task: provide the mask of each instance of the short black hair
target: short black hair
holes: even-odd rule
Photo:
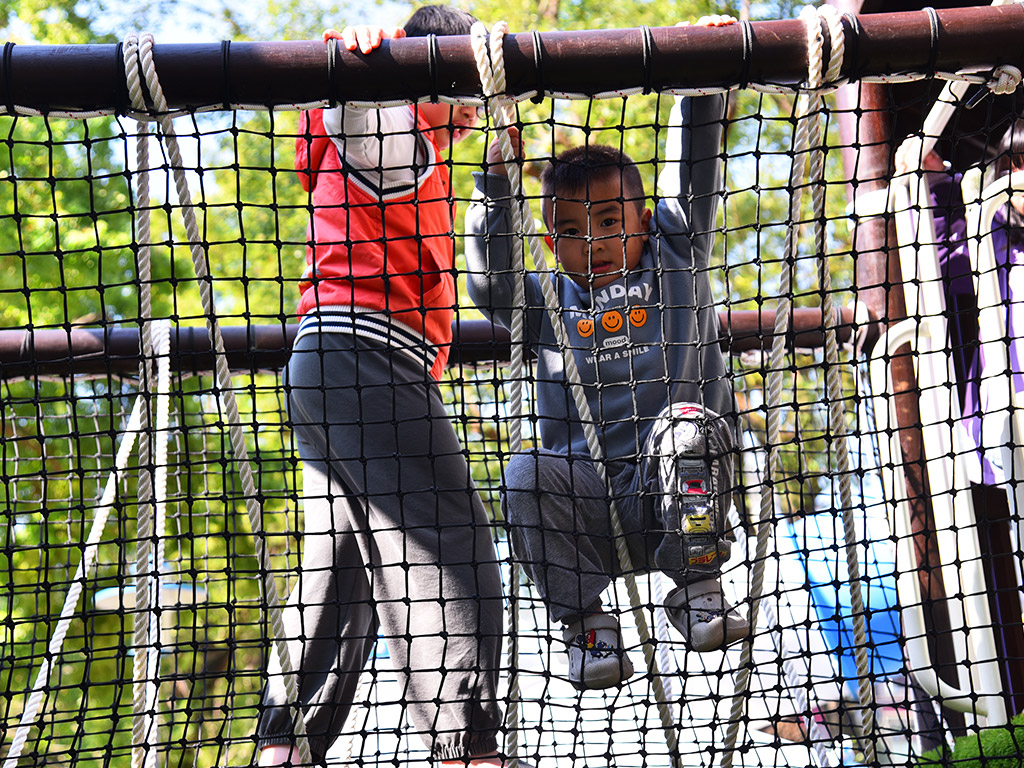
[[[565,151],[552,158],[541,174],[541,187],[546,219],[550,210],[550,204],[556,199],[586,199],[589,184],[618,176],[621,182],[621,195],[623,202],[632,202],[640,208],[644,208],[645,192],[642,178],[636,163],[622,150],[612,146],[600,144],[585,144]]]
[[[1013,119],[1009,127],[1001,139],[994,165],[995,177],[986,177],[986,184],[1000,176],[1024,169],[1024,117],[1017,116]],[[1024,216],[1012,205],[1006,205],[1007,221],[1009,225],[1008,231],[1014,243],[1020,243],[1022,239],[1020,234],[1024,229]]]
[[[428,5],[418,8],[406,22],[403,27],[407,37],[425,37],[431,34],[443,36],[469,35],[473,25],[477,20],[474,16],[456,7],[449,5]]]
[[[1024,117],[1016,117],[1002,138],[998,151],[998,158],[1004,165],[1001,172],[1007,172],[1024,168]]]

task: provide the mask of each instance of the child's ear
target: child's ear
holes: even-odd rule
[[[555,250],[552,237],[549,235],[545,235],[544,240],[547,245],[553,254]]]
[[[652,209],[645,207],[642,212],[641,217],[641,223],[644,232],[648,232],[650,229],[650,225],[652,217]]]

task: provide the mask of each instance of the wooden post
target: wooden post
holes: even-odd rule
[[[925,468],[919,410],[919,389],[911,350],[908,346],[899,350],[889,363],[910,509],[911,526],[931,657],[939,676],[951,684],[959,685],[944,584],[942,577],[927,475]],[[887,88],[880,84],[863,83],[840,90],[839,96],[842,118],[840,129],[845,146],[859,148],[853,156],[852,190],[858,196],[886,190],[891,174],[891,161],[894,149],[894,119]],[[894,221],[889,217],[866,217],[855,221],[853,251],[857,267],[856,278],[857,296],[889,329],[907,317]],[[940,742],[943,736],[919,716],[919,732],[926,748]],[[956,734],[964,732],[964,718],[960,713],[944,708],[943,713],[949,730]]]

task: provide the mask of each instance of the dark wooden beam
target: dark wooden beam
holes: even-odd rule
[[[387,41],[369,57],[340,49],[329,66],[328,46],[319,41],[158,44],[153,48],[156,68],[170,108],[183,109],[232,104],[291,106],[327,100],[419,99],[426,96],[473,97],[481,92],[469,36],[440,37],[434,63],[425,37]],[[506,36],[504,52],[509,94],[525,94],[541,86],[549,91],[587,94],[646,87],[653,89],[728,86],[744,82],[792,85],[805,80],[807,67],[805,26],[801,20],[752,21],[750,54],[744,57],[744,35],[740,25],[717,28],[653,27],[650,54],[645,56],[644,34],[638,29],[540,33],[540,54],[535,58],[534,37],[526,32]],[[932,62],[939,72],[1012,63],[1024,69],[1024,9],[1015,4],[999,7],[954,8],[937,11],[941,30],[934,41],[926,12],[858,15],[856,25],[846,18],[847,55],[841,74],[852,79],[887,74],[924,71]],[[18,106],[39,110],[101,110],[125,113],[129,106],[119,45],[48,46],[7,44],[0,65],[0,109]]]
[[[133,376],[138,373],[140,356],[139,331],[138,327],[72,328],[0,329],[0,380],[62,376]],[[285,365],[298,326],[282,324],[254,326],[221,326],[229,368],[236,371],[278,370]],[[509,332],[484,320],[459,321],[453,326],[454,340],[450,361],[452,365],[494,364],[508,362],[510,354]],[[720,314],[723,348],[735,352],[756,349],[770,349],[774,336],[774,312],[723,310]],[[214,359],[208,331],[205,326],[178,326],[171,330],[171,369],[188,374],[207,373],[213,369]],[[809,348],[822,347],[824,336],[820,309],[800,308],[793,311],[786,342],[792,347]],[[860,329],[855,325],[853,308],[842,308],[837,333],[841,341],[848,342]]]

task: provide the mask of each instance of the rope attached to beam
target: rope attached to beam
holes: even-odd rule
[[[813,152],[810,176],[813,185],[812,204],[814,240],[819,274],[820,289],[823,295],[822,314],[825,327],[825,345],[826,385],[829,402],[830,432],[835,443],[846,555],[847,577],[850,587],[855,663],[858,672],[859,736],[867,764],[874,764],[876,757],[876,743],[874,737],[874,694],[868,650],[866,614],[862,585],[852,490],[852,474],[846,430],[846,414],[844,405],[836,326],[840,321],[834,303],[825,230],[825,195],[824,166],[827,149],[822,143],[822,126],[821,113],[823,102],[819,91],[814,109],[817,116],[811,124]],[[829,81],[841,70],[844,51],[844,37],[839,13],[833,6],[823,6],[817,11],[828,25],[832,42],[831,55],[825,78]]]
[[[262,579],[262,583],[273,639],[273,647],[279,658],[288,697],[295,707],[294,725],[297,749],[304,764],[312,764],[294,670],[286,640],[279,596],[274,578],[274,572],[262,527],[262,510],[246,445],[218,318],[206,254],[186,178],[174,127],[153,61],[153,37],[147,33],[137,39],[137,55],[126,66],[132,102],[145,104],[141,91],[140,74],[143,78],[168,152],[197,280],[208,329],[215,353],[215,369],[218,399],[226,414],[232,450],[236,461]]]
[[[157,759],[155,709],[149,706],[150,690],[159,671],[158,650],[154,653],[152,641],[159,630],[151,632],[151,616],[157,613],[155,601],[159,592],[159,579],[151,589],[150,573],[155,569],[150,549],[154,536],[154,484],[156,444],[151,417],[154,382],[154,356],[152,306],[151,238],[149,144],[150,133],[147,122],[139,121],[136,139],[138,181],[137,186],[137,270],[139,285],[140,344],[142,353],[139,375],[139,396],[148,404],[142,412],[137,499],[137,536],[134,587],[135,611],[133,615],[133,685],[132,768],[155,768]],[[138,37],[130,34],[123,44],[123,59],[133,107],[143,112],[147,107],[138,86]],[[169,326],[166,346],[169,353]],[[166,465],[166,451],[162,463]]]
[[[866,648],[866,630],[853,518],[849,458],[845,437],[845,427],[835,326],[836,318],[831,295],[823,222],[824,212],[824,151],[821,145],[822,86],[838,77],[845,49],[844,33],[838,13],[831,5],[818,9],[808,7],[800,14],[808,30],[808,77],[805,91],[798,96],[794,155],[789,184],[791,195],[785,250],[787,257],[783,265],[767,383],[767,450],[766,475],[762,491],[750,590],[750,624],[755,627],[761,602],[764,598],[764,571],[772,532],[774,500],[773,480],[780,475],[781,411],[785,346],[793,289],[793,269],[798,253],[797,235],[800,216],[802,181],[807,175],[808,149],[814,150],[811,154],[810,182],[813,186],[814,237],[824,298],[823,319],[826,324],[826,375],[830,406],[830,429],[837,442],[837,470],[840,476],[840,493],[846,542],[848,577],[850,583],[862,721],[861,740],[867,765],[875,764],[875,744],[870,735],[873,731],[872,694]],[[742,644],[721,767],[732,768],[741,720],[752,668],[753,640],[747,637]],[[828,25],[831,39],[831,54],[826,73],[822,74],[823,20]]]
[[[515,116],[511,101],[498,95],[505,85],[501,42],[508,28],[506,22],[497,22],[492,30],[490,56],[487,49],[488,35],[485,25],[477,21],[470,30],[475,58],[488,107],[496,123],[503,127],[514,124]],[[508,699],[505,716],[506,734],[506,751],[511,768],[519,768],[519,735],[521,724],[519,705],[521,698],[518,649],[520,564],[510,550],[509,605],[509,632],[506,655],[509,669]],[[512,311],[510,330],[511,407],[509,430],[509,451],[514,455],[522,450],[522,412],[525,344],[523,311]],[[522,247],[512,249],[512,269],[516,277],[513,294],[513,305],[518,308],[525,306],[525,266]],[[516,232],[524,233],[524,221],[533,221],[528,214],[524,214],[525,201],[522,195],[514,195],[511,211]],[[508,160],[514,153],[506,130],[499,130],[503,156]],[[509,172],[516,175],[518,189],[521,185],[519,169],[509,164]]]
[[[474,51],[486,100],[498,130],[499,141],[516,204],[511,207],[514,230],[522,233],[535,264],[547,311],[562,355],[565,372],[596,471],[606,486],[610,488],[595,424],[562,319],[553,279],[555,272],[549,265],[532,217],[522,209],[525,205],[520,168],[507,129],[515,122],[511,100],[502,93],[506,87],[502,43],[508,27],[503,21],[492,26],[488,48],[486,28],[480,22],[474,25],[472,35]],[[656,704],[673,764],[681,765],[675,721],[671,713],[655,649],[644,613],[624,532],[613,497],[609,499],[609,514],[616,550],[655,695]],[[506,716],[509,736],[510,766],[519,768],[515,750],[518,746],[518,696],[511,696]],[[513,312],[513,355],[516,359],[512,373],[513,382],[522,382],[522,312]],[[510,691],[518,691],[518,664],[513,640],[510,644]],[[516,298],[522,299],[523,259],[516,248],[515,267],[521,276],[516,287]],[[521,395],[513,401],[513,425],[520,421],[521,399]],[[521,450],[521,432],[517,425],[513,432],[513,451]],[[520,385],[513,383],[518,393]],[[525,301],[516,306],[521,309]]]

